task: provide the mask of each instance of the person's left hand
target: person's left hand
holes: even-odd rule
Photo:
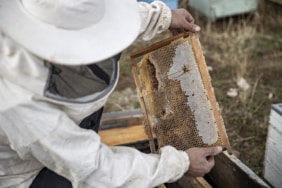
[[[189,31],[194,33],[200,31],[200,27],[198,25],[194,24],[194,19],[190,13],[185,9],[181,8],[182,9],[177,9],[171,10],[172,16],[171,20],[171,24],[169,28],[174,35],[180,33],[184,31]]]

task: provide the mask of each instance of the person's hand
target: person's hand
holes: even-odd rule
[[[187,150],[186,151],[189,157],[190,161],[190,165],[188,170],[185,175],[187,175],[193,177],[202,177],[212,169],[214,165],[214,156],[222,152],[222,147],[218,146],[220,147],[197,148],[191,148]]]
[[[181,8],[183,9],[177,9],[171,10],[172,15],[170,28],[169,28],[170,30],[174,35],[180,33],[184,31],[190,31],[195,33],[196,32],[200,31],[200,27],[198,25],[194,24],[194,19],[190,13],[185,9]]]

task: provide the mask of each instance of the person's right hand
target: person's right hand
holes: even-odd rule
[[[220,147],[216,147],[198,148],[191,148],[187,150],[186,151],[189,157],[190,161],[190,165],[188,170],[185,175],[187,175],[193,177],[202,177],[212,169],[214,165],[214,156],[222,152],[222,147],[218,146]]]

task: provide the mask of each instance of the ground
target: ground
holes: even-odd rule
[[[237,153],[239,158],[257,174],[263,178],[263,169],[264,155],[269,121],[269,117],[272,104],[282,103],[282,5],[276,4],[266,0],[260,0],[257,11],[251,14],[243,15],[222,19],[213,23],[209,22],[188,7],[183,7],[188,9],[194,16],[196,21],[201,27],[201,31],[198,35],[202,46],[207,65],[210,67],[210,73],[217,100],[219,104],[232,149]],[[120,78],[118,86],[106,105],[105,111],[116,111],[132,109],[140,107],[131,70],[131,66],[129,60],[129,56],[132,52],[142,48],[169,36],[168,32],[156,37],[153,41],[147,42],[137,42],[124,52],[121,59],[121,63]],[[237,96],[231,97],[226,93],[232,88],[238,92]],[[239,80],[245,81],[245,85],[250,86],[245,88],[238,83]]]

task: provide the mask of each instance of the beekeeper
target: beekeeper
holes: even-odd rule
[[[33,187],[63,188],[67,187],[82,188],[94,187],[99,188],[122,187],[147,188],[156,186],[165,182],[171,182],[175,181],[185,174],[193,176],[201,176],[210,171],[214,164],[213,156],[221,152],[221,147],[207,148],[192,148],[186,151],[179,151],[170,146],[161,147],[160,154],[145,154],[128,147],[110,147],[102,143],[97,133],[99,123],[105,102],[116,86],[119,74],[118,55],[138,37],[145,40],[149,40],[157,34],[169,29],[177,32],[184,29],[195,32],[199,31],[199,27],[195,25],[192,17],[185,9],[170,10],[162,1],[156,1],[150,4],[144,3],[138,3],[132,0],[0,0],[0,107],[0,187],[22,188]]]

